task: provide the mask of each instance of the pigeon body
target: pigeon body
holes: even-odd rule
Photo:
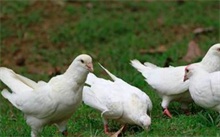
[[[172,117],[168,109],[169,103],[172,101],[176,101],[182,103],[181,109],[187,110],[188,106],[188,104],[192,102],[193,101],[188,90],[189,85],[189,81],[187,81],[183,82],[182,78],[184,77],[184,70],[186,66],[171,67],[160,67],[148,62],[144,63],[144,65],[137,60],[131,60],[131,65],[144,75],[146,81],[151,87],[155,89],[158,95],[162,98],[162,102],[161,105],[164,110],[164,114],[170,117]],[[214,44],[209,50],[206,54],[205,56],[199,64],[202,68],[209,72],[220,70],[220,44]]]
[[[85,86],[83,90],[83,100],[85,104],[100,111],[103,119],[105,131],[106,133],[108,132],[107,125],[107,119],[114,119],[118,121],[122,124],[136,124],[140,126],[145,129],[149,129],[148,128],[151,123],[151,119],[147,113],[148,112],[150,112],[152,108],[152,104],[150,99],[144,92],[139,89],[135,87],[130,85],[121,79],[116,77],[103,67],[102,67],[108,74],[112,79],[114,81],[107,80],[100,78],[96,77],[93,73],[89,73],[86,81],[86,85],[87,84],[91,86]]]
[[[189,79],[189,91],[195,103],[200,106],[204,108],[208,108],[216,111],[220,113],[220,71],[210,73],[200,67],[196,64],[193,64],[186,67],[185,72],[184,80]]]
[[[9,100],[15,107],[23,112],[25,116],[27,124],[32,128],[31,135],[33,137],[38,136],[44,126],[52,124],[55,124],[63,134],[66,134],[66,124],[68,120],[76,110],[81,103],[82,99],[82,90],[87,76],[89,72],[93,70],[92,61],[91,57],[85,54],[77,56],[64,74],[56,76],[50,79],[49,82],[39,81],[40,82],[35,82],[25,77],[15,73],[15,72],[7,68],[1,67],[0,70],[0,80],[5,84],[11,89],[12,93],[5,89],[2,92],[3,97]]]

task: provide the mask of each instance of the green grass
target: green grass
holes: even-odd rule
[[[171,65],[181,65],[186,63],[178,59],[186,54],[188,44],[194,37],[193,30],[200,27],[202,28],[211,27],[215,28],[212,32],[198,36],[196,40],[204,53],[208,50],[211,45],[220,42],[219,2],[215,1],[187,1],[181,5],[176,2],[164,2],[160,1],[152,2],[148,2],[142,1],[138,2],[124,1],[119,2],[115,1],[111,2],[109,1],[69,2],[62,6],[57,5],[51,2],[44,2],[14,1],[0,0],[1,17],[0,28],[1,49],[0,47],[1,56],[0,60],[1,66],[7,66],[15,71],[36,81],[41,80],[49,81],[50,76],[48,71],[57,66],[61,68],[61,73],[65,70],[74,57],[82,53],[90,54],[93,57],[94,63],[95,74],[101,77],[108,78],[101,68],[97,65],[98,61],[110,71],[127,82],[141,89],[147,93],[153,102],[152,121],[151,130],[147,132],[132,124],[122,136],[136,137],[149,136],[213,136],[220,137],[219,114],[210,110],[205,110],[195,105],[191,106],[194,115],[185,116],[182,112],[178,103],[171,103],[170,109],[174,116],[171,120],[162,115],[162,110],[160,104],[161,100],[151,87],[146,84],[142,76],[135,69],[130,66],[129,61],[136,58],[142,61],[149,61],[158,65],[163,66],[169,56],[172,60]],[[86,107],[83,103],[77,111],[68,122],[68,128],[71,136],[80,136],[84,137],[91,136],[97,137],[106,136],[103,132],[103,126],[100,113],[87,106]],[[0,96],[0,137],[13,136],[30,136],[30,129],[25,122],[22,112],[14,108],[7,100]],[[147,50],[164,44],[167,48],[167,51],[161,54],[141,54],[140,50]],[[61,136],[55,126],[48,126],[42,131],[42,136]],[[16,65],[15,59],[18,53],[25,57],[25,65],[21,66]],[[111,130],[117,130],[120,126],[117,122],[109,120]],[[2,83],[1,90],[5,87]],[[200,57],[194,60],[200,60]]]

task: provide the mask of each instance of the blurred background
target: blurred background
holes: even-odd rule
[[[97,63],[99,62],[114,74],[131,84],[140,88],[148,94],[154,104],[153,119],[163,118],[161,114],[160,99],[144,81],[143,77],[129,64],[131,59],[137,59],[143,62],[148,61],[160,66],[179,65],[184,65],[201,60],[204,55],[212,44],[220,43],[220,1],[208,0],[195,1],[185,0],[160,1],[154,0],[138,0],[132,1],[122,0],[118,1],[108,0],[93,0],[89,1],[79,0],[49,0],[45,1],[41,0],[1,0],[0,3],[0,55],[0,65],[11,68],[16,72],[37,81],[42,80],[48,81],[53,76],[64,72],[69,65],[76,56],[82,53],[86,53],[92,56],[94,61],[94,73],[100,77],[104,77],[108,78]],[[187,123],[184,127],[179,127],[179,123],[184,123],[187,117],[181,115],[182,119],[170,122],[164,125],[160,123],[166,121],[165,117],[162,121],[158,120],[153,121],[155,124],[149,135],[156,136],[169,135],[173,136],[178,135],[183,132],[190,136],[209,135],[213,136],[217,135],[217,126],[211,127],[207,132],[202,130],[208,128],[200,125],[211,125],[206,123],[198,124],[194,117],[188,119],[191,123]],[[87,117],[87,124],[80,122],[76,126],[72,123],[73,132],[81,133],[86,127],[91,130],[87,133],[83,132],[82,136],[91,135],[102,135],[102,122],[99,114],[84,105],[73,118],[73,121],[84,115]],[[13,131],[4,130],[12,125],[14,119],[20,119],[20,126],[26,126],[21,113],[15,109],[1,96],[0,99],[0,121],[4,121],[6,127],[0,126],[2,135],[17,135],[16,128],[19,126],[12,127]],[[28,136],[29,128],[25,129],[19,129],[21,133]],[[138,134],[138,136],[147,135],[143,130],[139,133],[128,132],[132,135]],[[155,131],[165,125],[160,133]],[[45,136],[51,135],[48,129]],[[93,118],[95,114],[96,120],[91,120],[90,115]],[[83,112],[92,112],[89,116]],[[194,131],[191,126],[188,130],[189,125],[193,125]],[[170,127],[169,123],[174,125],[174,127]],[[176,107],[174,103],[171,107]],[[4,87],[2,83],[0,88]],[[173,132],[165,132],[169,130]],[[179,112],[172,112],[177,114]],[[195,117],[199,119],[202,117]],[[83,129],[81,125],[84,125]]]
[[[129,60],[136,58],[142,61],[150,61],[161,66],[165,65],[166,60],[170,60],[170,65],[186,64],[182,59],[187,52],[188,45],[192,40],[198,44],[203,54],[200,54],[188,62],[194,61],[202,56],[209,48],[212,45],[219,42],[219,1],[193,1],[195,2],[181,0],[171,1],[155,1],[151,0],[141,1],[75,1],[49,0],[50,1],[33,0],[27,1],[17,0],[13,1],[1,0],[1,12],[0,16],[1,22],[0,36],[1,40],[1,65],[9,67],[19,71],[26,71],[37,74],[54,73],[65,70],[75,56],[82,53],[86,53],[92,55],[95,62],[99,62],[117,74],[116,68],[121,71],[125,71],[130,67]]]

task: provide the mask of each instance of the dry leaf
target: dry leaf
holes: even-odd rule
[[[52,77],[57,76],[55,75],[60,75],[61,73],[61,68],[59,67],[54,67],[48,70],[48,72],[49,76]]]
[[[193,40],[191,41],[190,41],[188,45],[188,49],[186,54],[182,59],[182,60],[187,62],[191,62],[196,58],[200,56],[201,56],[201,49],[200,49],[198,44]]]
[[[142,49],[139,51],[141,54],[152,53],[150,54],[158,53],[162,53],[166,51],[168,49],[164,46],[166,45],[161,45],[156,48],[152,48],[148,50],[144,49]]]
[[[93,4],[90,2],[89,1],[86,5],[86,6],[88,9],[92,9],[93,8]]]
[[[157,22],[159,26],[165,25],[164,24],[164,20],[163,16],[159,16],[161,17],[157,18]]]
[[[196,35],[203,34],[206,33],[211,32],[215,29],[212,27],[203,28],[199,27],[201,28],[197,28],[192,32]]]

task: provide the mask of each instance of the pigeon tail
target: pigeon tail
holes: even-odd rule
[[[2,93],[1,91],[2,96],[10,101],[14,106],[18,108],[18,107],[15,102],[16,102],[12,93],[10,93],[7,89],[3,89]]]
[[[7,89],[3,89],[3,91],[1,93],[4,98],[8,99],[11,94]]]
[[[111,73],[99,63],[99,64],[106,72],[112,79],[114,81],[118,79],[116,76]]]
[[[6,85],[14,92],[17,93],[15,92],[20,92],[21,90],[25,91],[23,90],[30,90],[34,89],[29,85],[37,85],[32,83],[35,83],[31,80],[15,73],[15,72],[10,69],[4,67],[0,67],[0,81],[1,81]]]
[[[36,82],[21,75],[17,74],[16,73],[17,78],[23,82],[25,84],[32,88],[36,88],[37,87],[37,83]]]
[[[152,64],[150,66],[146,66],[144,65],[139,61],[135,59],[136,60],[131,60],[131,65],[145,76],[146,76],[146,79],[148,77],[148,73],[154,68],[157,66]]]
[[[149,62],[145,62],[144,65],[144,66],[152,68],[158,68],[158,66],[154,64]]]

